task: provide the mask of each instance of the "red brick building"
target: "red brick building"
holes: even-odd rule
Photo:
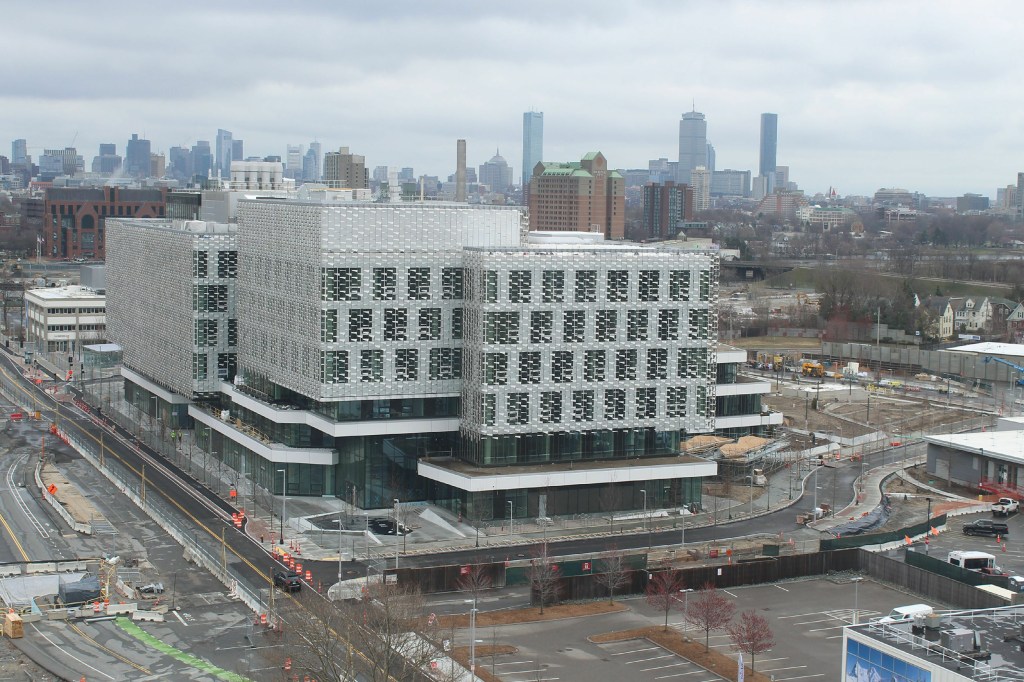
[[[624,238],[625,218],[625,191],[624,178],[616,170],[609,170],[605,157],[599,152],[588,153],[580,162],[559,163],[541,162],[535,167],[529,188],[529,207],[530,229],[534,231],[559,231],[602,232],[607,239],[620,240]]]
[[[63,259],[87,258],[105,259],[105,221],[107,217],[160,218],[165,217],[166,189],[131,189],[112,187],[90,188],[50,188],[46,190],[43,221],[44,257]]]

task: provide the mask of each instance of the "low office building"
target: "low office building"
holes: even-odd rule
[[[925,437],[927,445],[927,470],[930,475],[948,483],[1015,497],[1024,496],[1024,430],[1013,429],[1011,425],[1002,430],[973,433],[932,435]]]
[[[44,240],[43,256],[61,259],[91,258],[104,259],[106,250],[105,223],[108,218],[164,218],[167,189],[131,189],[106,186],[94,188],[47,188],[45,197],[42,235]]]
[[[1022,680],[1021,669],[1024,665],[1024,640],[1021,630],[1024,606],[950,612],[938,612],[925,616],[919,620],[893,623],[873,622],[843,628],[843,650],[841,680],[845,682],[966,682],[982,680]]]
[[[107,334],[106,297],[93,289],[73,285],[63,287],[35,289],[25,292],[26,341],[39,352],[46,353],[63,352],[74,353],[80,350],[81,345],[98,343],[105,340]]]
[[[783,423],[783,413],[772,411],[762,404],[761,397],[771,391],[771,382],[763,379],[751,379],[740,376],[739,371],[747,362],[747,354],[745,350],[719,343],[717,352],[716,395],[714,434],[733,438],[748,435],[766,436]]]
[[[470,515],[529,517],[700,502],[701,478],[715,473],[714,463],[678,454],[681,437],[714,429],[718,260],[712,252],[606,242],[601,234],[528,232],[519,208],[436,203],[386,203],[243,199],[238,204],[237,281],[225,284],[194,264],[203,243],[171,221],[118,221],[111,231],[112,254],[141,254],[125,273],[110,277],[111,310],[135,320],[115,323],[131,392],[185,404],[200,446],[264,487],[299,495],[335,494],[366,508],[389,506],[392,500],[429,500]],[[204,373],[200,357],[213,327],[205,320],[212,300],[227,325],[237,318],[237,364],[215,372],[208,352]],[[165,308],[152,315],[139,289],[161,291]],[[134,246],[148,232],[153,241],[140,253]],[[160,283],[133,285],[149,276]]]

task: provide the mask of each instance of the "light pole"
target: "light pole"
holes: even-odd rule
[[[853,625],[857,625],[859,621],[859,612],[858,608],[859,594],[859,583],[864,579],[861,577],[855,577],[851,579],[855,586],[855,596],[853,618]]]
[[[931,522],[931,509],[932,497],[926,497],[927,507],[927,517],[926,522],[927,526],[926,533],[925,545],[926,555],[929,551],[930,540]]]
[[[338,563],[338,581],[340,586],[342,579],[342,550],[344,533],[342,532],[344,528],[343,521],[344,503],[342,497],[339,495],[338,540],[339,540],[338,545],[339,552]]]
[[[507,503],[509,508],[509,519],[510,521],[509,526],[509,535],[511,535],[513,531],[513,501],[508,499]]]
[[[393,499],[394,506],[396,542],[395,555],[395,568],[398,569],[399,565],[399,560],[400,544],[398,541],[398,533],[400,532],[399,515],[399,509],[400,501],[397,497]]]
[[[287,490],[287,470],[286,469],[278,469],[277,472],[282,473],[283,477],[282,500],[282,511],[280,525],[279,545],[284,545],[284,527],[286,512]]]
[[[648,526],[647,515],[647,491],[644,489],[639,490],[642,494],[642,510],[643,526],[646,531]]]
[[[470,611],[470,655],[469,659],[471,679],[475,680],[475,655],[476,633],[476,626],[477,602],[475,597],[471,600],[465,600],[465,603],[472,604]]]
[[[813,485],[814,489],[813,502],[813,512],[816,520],[817,516],[818,503],[817,496],[818,498],[817,492],[818,488],[817,481],[819,466],[815,464],[814,473],[814,480]]]

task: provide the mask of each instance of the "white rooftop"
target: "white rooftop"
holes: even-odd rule
[[[992,355],[1011,356],[1024,358],[1024,344],[1014,344],[995,342],[982,342],[944,349],[946,351],[966,352],[987,355]]]
[[[27,292],[27,294],[41,300],[80,300],[105,301],[105,295],[101,294],[90,288],[77,285],[70,285],[62,287],[32,289]]]
[[[957,434],[942,434],[926,436],[925,441],[931,444],[954,448],[961,451],[979,454],[1019,464],[1024,464],[1024,430],[1009,430],[1005,431],[990,431],[977,433]]]

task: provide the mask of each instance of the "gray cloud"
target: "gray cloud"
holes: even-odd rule
[[[679,116],[694,104],[706,114],[719,168],[757,168],[758,115],[765,110],[780,114],[778,163],[791,166],[791,177],[812,193],[835,184],[843,193],[869,193],[880,186],[895,185],[939,195],[982,192],[1013,182],[1021,165],[1023,95],[1015,80],[1022,20],[1009,0],[984,3],[851,1],[602,2],[556,3],[528,0],[513,4],[415,3],[174,3],[21,3],[4,7],[6,54],[15,56],[0,89],[0,142],[24,136],[35,150],[68,144],[78,131],[76,145],[88,158],[104,140],[123,145],[132,132],[145,133],[159,150],[212,137],[220,126],[245,139],[247,154],[283,154],[285,145],[320,140],[327,149],[347,144],[374,165],[406,165],[443,177],[454,170],[454,138],[468,138],[471,164],[483,163],[498,147],[519,176],[522,110],[545,111],[545,159],[571,159],[600,148],[616,167],[645,167],[648,159],[676,156]]]

